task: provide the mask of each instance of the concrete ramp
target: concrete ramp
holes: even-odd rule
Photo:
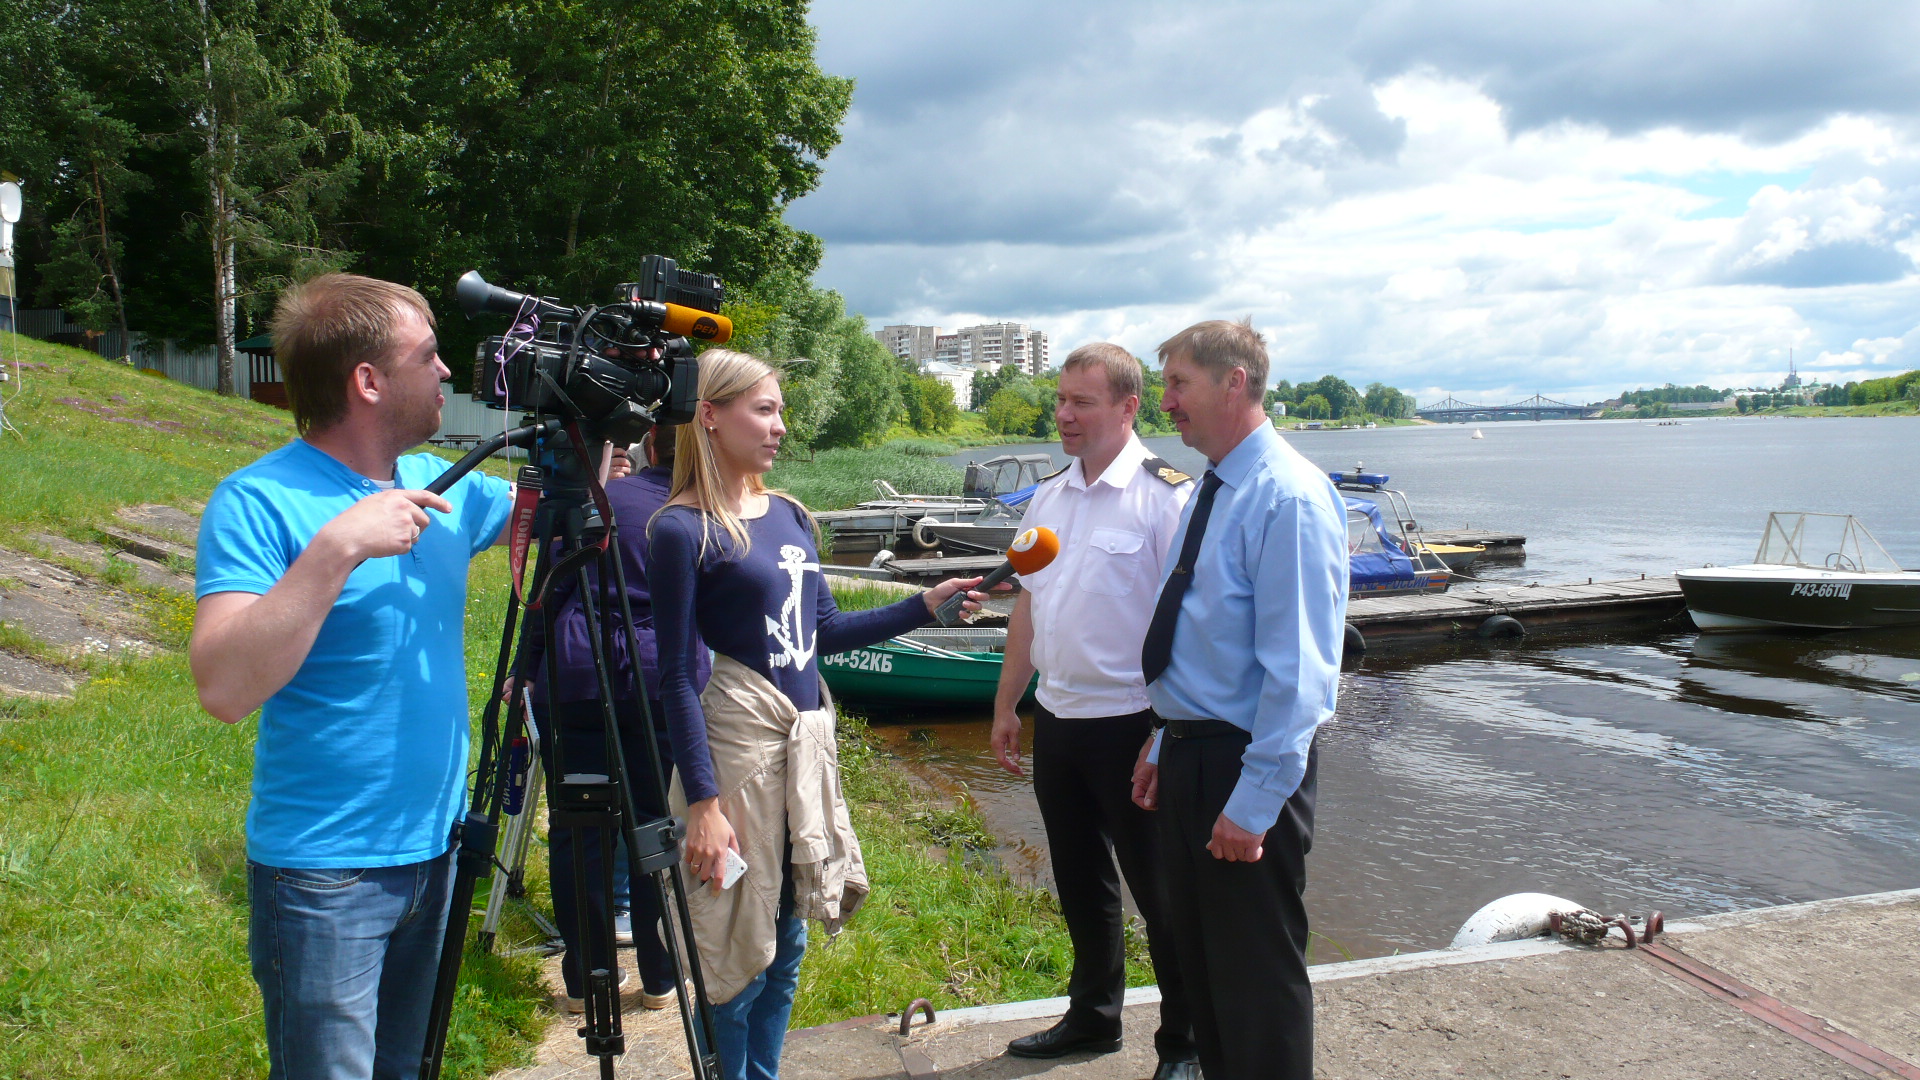
[[[1920,890],[1716,916],[1672,926],[1662,948],[1745,996],[1746,1007],[1640,950],[1628,950],[1618,933],[1601,947],[1575,947],[1542,940],[1325,965],[1313,968],[1317,1002],[1317,1075],[1325,1080],[1451,1077],[1632,1078],[1636,1080],[1859,1080],[1862,1076],[1920,1080]],[[782,1075],[789,1080],[930,1080],[932,1076],[986,1080],[1037,1077],[1061,1080],[1143,1080],[1152,1074],[1157,993],[1131,993],[1120,1053],[1037,1062],[1005,1056],[1007,1040],[1047,1027],[1064,1011],[1065,999],[950,1012],[928,1025],[918,1018],[904,1040],[893,1017],[790,1033]],[[1812,1040],[1789,1032],[1793,1020],[1768,1021],[1750,1010],[1769,997],[1784,1007],[1766,1015],[1812,1017]],[[1834,1047],[1857,1044],[1871,1053],[1837,1056]]]

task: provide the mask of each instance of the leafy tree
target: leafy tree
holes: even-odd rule
[[[405,78],[370,87],[388,136],[382,170],[370,171],[355,200],[370,271],[426,284],[430,297],[449,314],[446,285],[469,267],[521,289],[587,300],[603,296],[650,252],[673,256],[686,268],[722,274],[731,290],[763,300],[801,299],[821,253],[818,239],[784,223],[784,206],[814,188],[850,101],[851,82],[819,71],[804,5],[756,0],[669,0],[640,6],[612,0],[400,0],[391,9],[368,6],[360,25]]]
[[[999,390],[1026,377],[1016,366],[1004,365],[996,370],[990,371],[984,368],[976,369],[972,377],[971,399],[976,410],[981,410]]]
[[[1704,385],[1681,387],[1669,383],[1660,388],[1623,391],[1620,397],[1622,405],[1645,405],[1663,403],[1700,403],[1720,401],[1725,398],[1727,392]]]
[[[107,105],[91,92],[70,85],[56,93],[53,115],[75,157],[67,163],[79,197],[67,219],[54,224],[51,256],[45,268],[44,292],[54,305],[64,307],[82,326],[97,330],[117,326],[125,342],[129,331],[120,265],[124,260],[124,245],[112,222],[121,212],[127,192],[145,185],[145,178],[127,168],[126,160],[138,136],[132,124],[110,112]]]
[[[987,428],[997,434],[1030,434],[1039,419],[1040,409],[1016,390],[1003,387],[995,392],[982,411]]]
[[[1140,407],[1136,415],[1136,430],[1143,435],[1171,433],[1175,429],[1162,407],[1165,384],[1163,374],[1158,369],[1146,368],[1144,373]]]
[[[204,194],[200,232],[213,260],[211,290],[221,394],[234,393],[234,347],[241,302],[258,311],[288,282],[348,264],[351,253],[329,241],[329,227],[356,174],[359,124],[348,108],[355,43],[348,38],[328,0],[162,0],[164,19],[155,25],[154,51],[168,94],[186,127],[179,137],[189,151]]]
[[[935,377],[916,373],[911,375],[906,401],[910,425],[918,432],[931,434],[949,431],[958,420],[959,411],[956,405],[952,384]]]
[[[1309,419],[1326,419],[1333,415],[1331,404],[1326,397],[1318,393],[1311,393],[1298,403],[1297,411],[1300,416]]]
[[[1330,418],[1342,418],[1361,409],[1363,398],[1349,383],[1337,376],[1329,374],[1310,384],[1303,385],[1298,389],[1303,403],[1310,396],[1317,395],[1323,399],[1328,410],[1325,415]]]
[[[756,297],[744,303],[777,305],[781,312],[752,337],[744,336],[729,345],[791,367],[782,384],[787,403],[788,440],[796,449],[872,445],[903,412],[896,361],[868,332],[863,318],[847,314],[838,292],[799,287],[767,301]]]
[[[503,284],[584,303],[602,299],[654,251],[726,277],[732,299],[779,311],[805,309],[820,243],[782,221],[784,206],[814,186],[850,99],[851,83],[819,72],[803,5],[746,0],[671,0],[637,7],[608,0],[392,0],[0,0],[0,160],[28,181],[34,220],[23,224],[23,286],[44,292],[43,268],[54,265],[59,302],[98,313],[114,292],[105,262],[111,255],[132,329],[228,346],[286,280],[339,264],[420,287],[439,310],[443,353],[458,356],[498,324],[460,320],[447,288],[459,272],[476,267]],[[106,217],[80,212],[87,199],[106,204]],[[92,98],[63,105],[57,95],[78,89]]]
[[[1404,417],[1412,411],[1410,398],[1397,389],[1378,382],[1368,384],[1363,401],[1365,412],[1379,417],[1391,419]]]

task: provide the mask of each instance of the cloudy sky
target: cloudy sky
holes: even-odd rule
[[[1024,320],[1049,333],[1056,358],[1085,340],[1114,339],[1139,354],[1198,318],[1251,316],[1274,348],[1276,377],[1384,380],[1422,398],[1516,399],[1539,392],[1585,400],[1670,381],[1728,386],[1776,383],[1793,353],[1804,376],[1857,380],[1920,365],[1920,5],[1894,0],[1785,3],[1335,0],[1316,3],[1242,2],[814,0],[821,65],[858,81],[853,108],[819,190],[791,209],[789,219],[826,239],[821,279],[874,325]]]

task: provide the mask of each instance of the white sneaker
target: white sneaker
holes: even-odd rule
[[[584,1014],[584,998],[567,996],[565,1000],[566,1011],[570,1014]],[[617,990],[620,992],[624,992],[631,980],[631,972],[622,970]]]

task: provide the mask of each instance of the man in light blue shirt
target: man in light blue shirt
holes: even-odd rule
[[[247,832],[252,973],[261,990],[272,1080],[403,1080],[417,1075],[450,897],[453,826],[463,810],[469,723],[463,638],[468,563],[503,534],[512,503],[508,484],[472,473],[439,496],[421,489],[450,466],[432,455],[400,456],[437,431],[446,368],[439,360],[430,309],[414,289],[354,275],[328,274],[288,290],[277,306],[271,329],[300,437],[224,479],[203,514],[197,557],[197,608],[190,658],[202,705],[229,724],[261,710]]]
[[[1173,543],[1177,556],[1163,581],[1141,657],[1154,710],[1166,725],[1144,751],[1135,779],[1135,801],[1159,812],[1167,912],[1180,965],[1188,974],[1202,1071],[1209,1080],[1312,1077],[1312,992],[1306,969],[1305,856],[1311,845],[1316,767],[1314,733],[1335,709],[1348,584],[1345,508],[1328,478],[1282,440],[1262,409],[1269,363],[1263,339],[1246,323],[1214,321],[1195,325],[1161,345],[1166,409],[1186,444],[1204,453],[1211,465]]]

